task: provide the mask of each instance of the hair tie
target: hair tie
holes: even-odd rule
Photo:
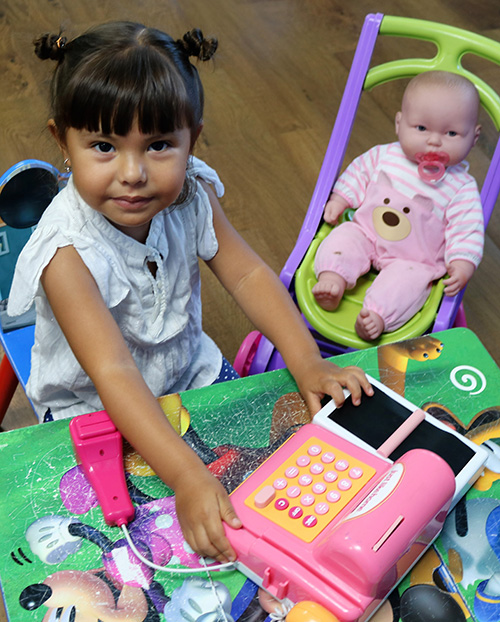
[[[61,33],[55,34],[46,33],[34,39],[33,42],[35,54],[42,60],[50,59],[59,62],[63,59],[66,52],[67,38],[61,35]]]
[[[199,29],[193,29],[183,35],[183,39],[178,41],[178,42],[184,50],[188,57],[194,56],[201,61],[207,61],[211,59],[216,52],[218,43],[216,38],[205,38],[201,30]]]

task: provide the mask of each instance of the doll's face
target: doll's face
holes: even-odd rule
[[[449,158],[448,167],[457,164],[465,158],[478,139],[481,127],[477,124],[477,104],[472,98],[465,95],[458,90],[442,85],[419,85],[404,96],[401,111],[397,113],[395,122],[398,139],[405,154],[410,160],[417,162],[416,153],[443,152],[448,154]]]

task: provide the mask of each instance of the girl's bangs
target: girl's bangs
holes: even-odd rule
[[[123,63],[114,61],[106,67],[99,68],[94,65],[92,73],[75,76],[71,100],[66,108],[69,112],[69,117],[66,121],[68,127],[106,134],[126,135],[137,120],[139,129],[143,134],[164,134],[172,132],[183,127],[192,127],[195,115],[190,103],[188,94],[181,78],[174,69],[165,64],[165,59],[143,58],[137,54],[135,59],[127,54]]]

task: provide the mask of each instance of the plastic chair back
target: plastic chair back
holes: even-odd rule
[[[4,299],[8,296],[17,258],[24,245],[28,240],[32,230],[64,181],[56,168],[46,162],[35,160],[26,160],[13,166],[0,177],[0,217],[5,225],[0,227],[0,267],[0,290]],[[14,320],[8,317],[3,302],[0,311],[0,343],[5,353],[0,364],[0,424],[10,403],[19,382],[24,390],[30,373],[31,361],[31,348],[34,342],[34,311]]]

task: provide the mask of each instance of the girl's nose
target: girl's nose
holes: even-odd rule
[[[120,182],[131,185],[136,185],[144,183],[147,179],[147,175],[146,166],[143,158],[133,154],[123,154],[120,162],[119,171]]]

